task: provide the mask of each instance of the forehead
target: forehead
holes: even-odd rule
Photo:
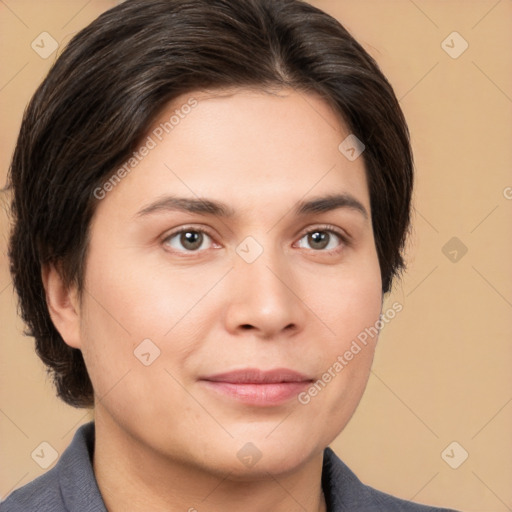
[[[268,91],[249,89],[226,89],[215,91],[196,91],[179,96],[162,110],[142,140],[138,159],[130,159],[123,178],[100,203],[99,209],[123,205],[123,211],[143,208],[148,201],[168,193],[192,198],[209,197],[230,205],[234,211],[276,211],[280,206],[312,196],[318,196],[327,193],[343,193],[355,196],[369,212],[370,208],[363,157],[350,162],[339,149],[340,143],[350,134],[339,115],[319,96],[288,89]]]

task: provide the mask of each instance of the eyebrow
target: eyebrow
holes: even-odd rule
[[[205,215],[210,215],[223,218],[231,218],[236,215],[236,211],[223,202],[204,198],[190,198],[171,196],[166,196],[160,198],[146,206],[136,213],[136,217],[143,217],[157,212],[180,211]],[[366,220],[369,216],[367,210],[359,200],[349,194],[344,193],[342,194],[332,194],[299,202],[294,209],[295,216],[304,216],[316,213],[323,213],[337,209],[344,208],[356,211],[362,214]]]

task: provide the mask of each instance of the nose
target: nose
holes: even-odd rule
[[[270,251],[266,251],[255,261],[249,263],[237,256],[233,269],[230,273],[229,294],[225,320],[227,330],[233,334],[242,334],[246,332],[252,336],[256,336],[262,339],[274,339],[278,337],[293,335],[301,330],[307,318],[307,308],[302,299],[298,281],[294,275],[285,255],[275,252],[271,256]]]

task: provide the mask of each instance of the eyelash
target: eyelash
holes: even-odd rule
[[[319,249],[321,250],[309,249],[306,249],[313,252],[328,254],[335,254],[339,252],[343,249],[343,246],[350,246],[350,239],[347,235],[334,226],[330,225],[321,225],[302,233],[298,241],[311,234],[319,232],[324,232],[333,234],[340,239],[340,246],[334,249],[329,250]],[[207,230],[203,228],[198,228],[191,226],[184,227],[167,235],[163,240],[164,245],[170,240],[183,233],[192,232],[205,234],[213,240],[215,239],[212,234]],[[205,250],[200,250],[190,251],[186,250],[180,251],[172,250],[173,253],[180,254],[185,257],[190,257],[184,255],[194,255],[202,252]]]

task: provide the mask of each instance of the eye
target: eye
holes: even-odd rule
[[[338,248],[338,251],[345,241],[346,244],[346,237],[333,228],[329,227],[321,227],[309,231],[305,233],[298,243],[300,248],[309,248],[304,244],[308,244],[310,249],[317,251],[330,252],[335,252]]]
[[[172,233],[164,239],[164,244],[168,246],[175,251],[180,252],[197,252],[200,250],[208,249],[213,245],[211,237],[203,230],[195,228],[183,228],[178,231]]]
[[[169,247],[174,251],[180,253],[195,253],[211,248],[215,245],[211,236],[205,230],[191,227],[185,227],[168,235],[163,241],[165,245]],[[307,248],[319,252],[335,252],[340,251],[343,245],[348,245],[347,237],[333,227],[329,226],[323,226],[307,231],[299,240],[297,245],[301,248]]]

